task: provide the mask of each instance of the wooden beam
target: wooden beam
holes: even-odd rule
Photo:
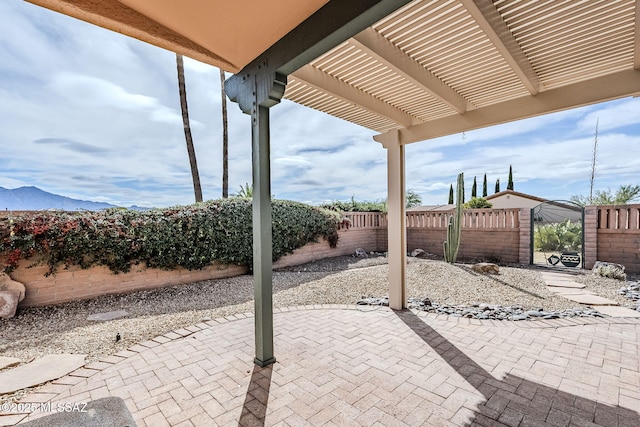
[[[366,53],[393,70],[420,88],[429,93],[459,113],[463,113],[469,109],[470,105],[463,97],[448,86],[444,82],[383,36],[371,27],[351,38],[350,42]]]
[[[538,94],[542,88],[540,80],[520,46],[508,27],[495,7],[492,0],[460,0],[480,27],[487,36],[532,95]]]
[[[627,70],[543,92],[535,96],[527,96],[472,110],[462,115],[454,115],[430,121],[404,129],[394,130],[374,136],[375,140],[384,144],[399,137],[400,144],[407,144],[518,120],[625,97],[640,95],[640,70]]]
[[[314,88],[350,103],[375,114],[386,118],[404,127],[408,127],[421,122],[412,116],[381,100],[353,86],[348,84],[337,78],[321,71],[311,65],[307,65],[292,74],[295,78]]]

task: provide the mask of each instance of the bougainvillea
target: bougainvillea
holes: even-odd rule
[[[180,207],[142,211],[115,209],[97,212],[81,212],[77,213],[40,211],[0,220],[0,252],[5,260],[4,270],[9,272],[17,266],[20,259],[32,259],[48,264],[50,274],[62,266],[78,265],[87,268],[97,265],[105,265],[115,273],[129,271],[132,265],[142,263],[154,268],[167,269],[181,267],[200,270],[214,261],[252,266],[252,213],[251,200],[244,198],[229,198]],[[334,247],[337,243],[340,217],[326,210],[290,201],[272,200],[273,233],[273,261],[322,236]]]

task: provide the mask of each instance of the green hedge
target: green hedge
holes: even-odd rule
[[[141,212],[123,209],[112,209],[100,212],[41,212],[0,220],[0,252],[9,259],[4,268],[7,273],[15,268],[19,260],[37,255],[49,266],[49,273],[53,273],[61,266],[79,265],[84,268],[100,265],[108,266],[114,273],[129,271],[132,264],[144,263],[148,266],[163,269],[181,267],[200,270],[214,261],[251,266],[253,261],[252,240],[252,208],[250,198],[231,198],[205,202],[188,206],[146,211]],[[326,210],[290,201],[272,200],[273,233],[273,261],[323,236],[334,248],[338,239],[337,228],[339,220],[337,215]]]

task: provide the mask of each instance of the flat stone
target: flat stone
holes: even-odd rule
[[[620,305],[616,302],[596,295],[584,294],[563,294],[564,297],[572,301],[587,305],[604,306],[615,306]]]
[[[54,354],[44,356],[37,359],[32,362],[7,371],[0,373],[0,394],[12,393],[19,390],[48,382],[59,378],[83,366],[86,355],[70,354]]]
[[[544,280],[547,284],[547,286],[559,287],[570,288],[582,289],[586,287],[586,285],[577,282],[571,281],[565,281],[549,280],[551,281]]]
[[[0,369],[3,369],[9,367],[14,366],[20,363],[21,359],[10,357],[0,356]]]
[[[563,296],[566,295],[596,295],[592,292],[577,288],[570,288],[558,286],[547,286],[547,289],[551,292],[559,294]]]
[[[115,319],[128,316],[130,313],[124,310],[120,310],[116,311],[101,313],[94,314],[87,316],[87,320],[92,321],[106,321]]]
[[[629,317],[640,318],[640,312],[629,308],[617,306],[598,306],[598,311],[603,314],[613,317]]]
[[[77,408],[73,406],[63,407],[71,409],[68,411],[62,411],[21,424],[21,426],[30,427],[56,427],[79,426],[88,427],[121,426],[136,427],[137,425],[123,399],[119,397],[106,397],[88,402],[77,402]]]
[[[16,311],[20,296],[20,292],[16,290],[0,290],[0,318],[10,318],[14,316]]]

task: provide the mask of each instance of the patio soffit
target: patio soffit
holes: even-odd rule
[[[330,0],[272,0],[268,2],[261,0],[214,1],[209,0],[26,0],[33,3],[91,23],[141,40],[235,73],[256,58]]]
[[[589,104],[640,94],[640,0],[417,0],[410,2],[386,0],[388,11],[353,33],[354,37],[333,37],[319,49],[303,40],[294,44],[312,53],[291,56],[296,58],[283,73],[289,74],[285,98],[379,132],[375,139],[384,144],[394,142],[405,144]],[[284,39],[302,39],[317,26],[308,19],[325,6],[334,5],[330,10],[339,19],[340,7],[353,4],[324,0],[276,0],[266,3],[259,0],[228,2],[200,0],[26,0],[31,2],[185,55],[235,73],[249,66]]]

